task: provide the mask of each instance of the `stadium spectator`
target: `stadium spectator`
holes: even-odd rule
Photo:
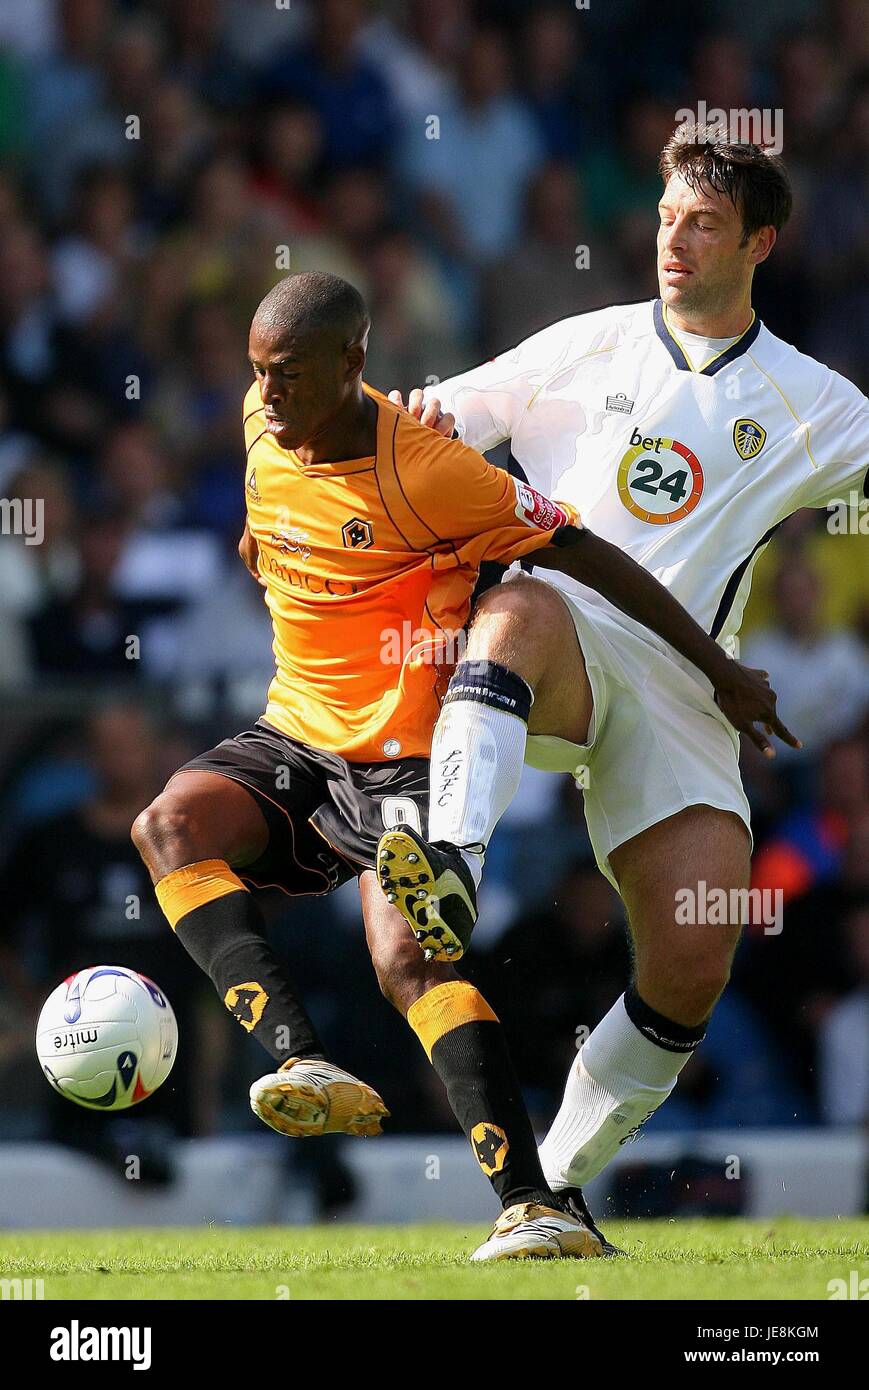
[[[781,891],[785,903],[817,886],[833,881],[839,871],[850,832],[869,804],[869,740],[857,734],[849,740],[832,743],[827,748],[820,763],[818,795],[815,799],[789,808],[753,856],[752,887],[771,892]]]
[[[244,104],[249,94],[249,75],[247,70],[236,61],[225,32],[226,6],[221,0],[187,0],[181,6],[166,0],[161,0],[160,9],[165,17],[168,37],[169,69],[172,75],[195,92],[201,100],[217,110],[230,112]]]
[[[264,204],[255,195],[250,172],[242,159],[235,154],[217,152],[195,168],[190,189],[189,217],[172,235],[186,271],[186,292],[193,298],[218,296],[236,301],[240,314],[247,310],[248,301],[257,299],[276,278],[277,225]]]
[[[796,167],[813,164],[813,155],[817,140],[828,131],[831,123],[835,88],[832,79],[833,58],[829,46],[820,33],[809,28],[785,35],[781,41],[774,59],[777,106],[787,112],[787,135],[789,158]]]
[[[583,51],[582,32],[567,8],[551,4],[533,8],[526,21],[520,40],[522,58],[520,71],[521,89],[535,117],[547,156],[554,162],[572,160],[589,145],[595,100],[601,97],[600,84]]]
[[[117,514],[92,514],[79,542],[80,569],[76,585],[67,597],[50,596],[30,619],[28,626],[35,672],[41,676],[60,677],[69,681],[134,680],[141,675],[141,661],[133,658],[128,639],[141,633],[145,616],[141,605],[122,600],[113,589],[113,579],[124,544],[125,526]]]
[[[313,9],[311,39],[284,48],[261,72],[258,85],[267,99],[293,97],[314,107],[323,123],[326,162],[332,169],[360,164],[381,164],[391,145],[395,127],[395,113],[390,88],[376,63],[362,55],[360,42],[366,7],[360,0],[321,0]]]
[[[802,754],[783,747],[779,755],[783,762],[817,757],[833,739],[849,737],[861,724],[869,708],[869,653],[854,633],[821,625],[821,588],[817,574],[807,561],[799,557],[787,560],[777,571],[773,589],[777,612],[777,626],[754,632],[742,645],[742,658],[751,665],[774,673],[780,715],[789,727],[797,731],[803,745]]]
[[[9,425],[51,443],[74,440],[76,444],[93,436],[97,423],[78,389],[71,345],[61,327],[51,292],[45,244],[35,225],[18,220],[7,225],[0,241],[0,366],[6,387]]]
[[[161,431],[182,478],[189,479],[189,501],[187,510],[198,526],[238,539],[238,445],[239,405],[248,384],[248,368],[244,354],[238,351],[242,331],[230,305],[216,299],[194,304],[181,321],[177,337],[178,352],[173,373],[163,372],[148,415]]]
[[[160,234],[166,233],[186,218],[191,184],[211,152],[213,131],[209,116],[192,91],[180,82],[161,75],[148,93],[143,105],[143,121],[135,168],[139,199],[139,210],[144,226]]]
[[[283,101],[274,106],[264,117],[264,129],[253,142],[251,155],[255,170],[254,186],[259,194],[274,207],[286,231],[293,235],[309,235],[323,231],[323,212],[315,192],[315,179],[323,148],[323,129],[315,110],[295,101]]]
[[[101,460],[97,497],[121,519],[123,528],[113,563],[104,574],[105,596],[118,604],[128,623],[126,633],[140,636],[141,646],[133,665],[156,659],[160,620],[169,622],[203,593],[214,590],[222,575],[222,548],[218,539],[192,510],[187,481],[179,472],[156,431],[142,421],[119,426],[108,436]]]
[[[48,153],[49,160],[62,161],[63,153],[53,148],[57,131],[65,131],[92,117],[98,109],[103,96],[105,77],[104,66],[106,36],[110,28],[111,12],[108,0],[63,0],[56,8],[58,33],[55,45],[47,44],[27,73],[26,116],[32,139]],[[56,192],[53,207],[60,209],[69,193],[69,185],[65,182]]]
[[[452,260],[481,265],[512,250],[517,243],[525,188],[535,169],[543,161],[544,149],[535,123],[511,87],[509,50],[499,30],[480,28],[473,32],[456,74],[458,91],[434,117],[437,123],[416,119],[405,126],[402,155],[402,173],[417,199],[419,220],[444,254]]]
[[[396,227],[386,229],[371,245],[365,260],[373,324],[366,365],[366,380],[385,392],[398,387],[405,393],[412,387],[432,376],[443,378],[463,367],[469,353],[456,316],[452,309],[449,289],[436,263],[426,256],[406,230]]]
[[[817,1097],[819,1084],[818,1033],[833,1006],[861,985],[864,962],[856,932],[869,903],[869,799],[865,793],[851,820],[836,870],[785,900],[780,933],[750,932],[737,959],[735,977],[739,989],[772,1027],[778,1051],[787,1057],[806,1092]],[[823,1083],[828,1092],[832,1082],[828,1071]],[[786,864],[781,876],[783,881],[788,870]]]
[[[577,195],[574,176],[565,165],[546,165],[535,177],[528,190],[525,228],[515,251],[494,263],[483,279],[481,318],[484,349],[497,354],[560,318],[588,311],[607,303],[620,302],[627,294],[627,286],[606,246],[588,246],[588,226]]]
[[[827,1124],[869,1126],[869,901],[865,906],[852,909],[845,923],[847,945],[855,976],[854,988],[833,1004],[821,1022],[818,1041],[818,1063],[821,1112]]]

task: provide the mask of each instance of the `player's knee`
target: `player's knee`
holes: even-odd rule
[[[131,838],[140,855],[149,867],[159,862],[172,850],[184,852],[194,841],[193,819],[190,810],[180,798],[164,791],[134,821],[131,831]]]
[[[560,639],[567,636],[567,626],[570,621],[565,604],[553,587],[541,581],[522,575],[487,591],[476,604],[468,641],[467,654],[468,659],[487,659],[496,661],[518,671],[535,689],[551,665],[553,651],[559,649]]]
[[[140,856],[144,859],[151,840],[153,804],[140,813],[133,822],[130,833],[130,837]]]
[[[523,626],[545,620],[564,606],[554,589],[544,582],[522,574],[501,585],[495,585],[484,593],[475,606],[474,627],[493,621],[519,623]]]

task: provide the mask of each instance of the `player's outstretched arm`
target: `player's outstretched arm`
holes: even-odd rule
[[[746,734],[766,756],[775,756],[769,735],[775,735],[794,748],[802,746],[776,715],[776,696],[769,684],[768,673],[748,667],[730,658],[659,581],[621,549],[586,529],[568,526],[554,533],[552,545],[533,553],[533,565],[556,569],[598,591],[619,609],[660,636],[705,674],[714,687],[716,703],[736,729]]]

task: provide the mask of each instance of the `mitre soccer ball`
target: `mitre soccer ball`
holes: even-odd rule
[[[177,1054],[178,1033],[175,1015],[165,995],[149,978],[133,970],[114,966],[95,966],[71,975],[49,995],[40,1013],[36,1035],[37,1055],[50,1084],[62,1095],[80,1105],[97,1110],[123,1110],[152,1094],[168,1077]]]

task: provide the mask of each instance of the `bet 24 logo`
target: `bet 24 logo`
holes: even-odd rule
[[[691,450],[678,440],[660,437],[643,437],[636,428],[631,435],[628,448],[620,462],[617,481],[620,500],[631,514],[650,524],[669,524],[690,514],[699,501],[703,491],[704,477],[700,462]]]

